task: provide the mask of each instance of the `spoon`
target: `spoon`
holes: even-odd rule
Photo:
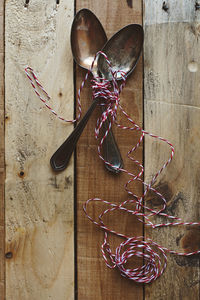
[[[86,9],[82,9],[75,15],[74,21],[72,25],[71,36],[71,44],[72,52],[74,59],[78,65],[87,70],[90,70],[92,63],[97,52],[102,49],[102,48],[107,41],[107,37],[102,25],[98,19],[90,10]],[[106,168],[110,171],[117,173],[119,172],[119,169],[123,167],[123,163],[121,155],[113,134],[112,129],[110,129],[104,141],[103,146],[104,159],[112,165],[105,164]],[[94,77],[98,76],[97,60],[95,60],[94,66],[92,72]],[[109,122],[107,119],[103,124],[104,134],[109,126]],[[103,112],[106,108],[104,106],[100,106]]]
[[[102,50],[107,56],[112,66],[112,70],[113,72],[122,71],[126,74],[126,77],[130,75],[136,67],[138,61],[142,50],[144,35],[142,26],[138,24],[130,24],[124,27],[111,37],[111,38],[104,46]],[[104,76],[108,80],[112,81],[112,75],[110,71],[109,67],[104,57],[101,54],[98,58],[97,65],[98,69]],[[122,80],[121,72],[116,73],[116,80]]]
[[[104,45],[107,41],[107,37],[105,32],[99,20],[90,10],[86,9],[81,9],[76,15],[73,22],[71,32],[71,44],[72,52],[74,59],[78,65],[87,70],[89,70],[96,54]],[[111,165],[106,164],[106,168],[110,171],[117,173],[119,172],[119,169],[123,167],[123,163],[122,158],[111,129],[108,132],[103,144],[103,149],[104,157],[105,161],[108,161]],[[81,133],[79,130],[79,135],[74,136],[70,136],[64,144],[55,152],[50,161],[52,167],[54,171],[60,171],[64,169],[67,165],[72,153],[74,149],[74,146],[78,140]],[[97,60],[96,59],[92,72],[94,77],[98,76]],[[109,123],[108,119],[103,124],[104,133],[108,129]],[[105,110],[104,106],[100,106],[103,112]],[[75,144],[72,144],[72,138],[73,140]]]
[[[143,30],[141,26],[137,24],[130,24],[119,31],[108,41],[102,50],[108,57],[114,67],[112,68],[117,71],[118,70],[125,72],[127,76],[133,71],[138,61],[140,54],[142,50],[143,40]],[[51,158],[51,165],[55,164],[54,163],[54,155],[59,153],[61,158],[61,162],[65,161],[65,167],[69,160],[77,142],[91,114],[99,101],[97,97],[92,103],[85,115],[71,134],[68,138]],[[109,69],[106,65],[107,63],[100,56],[97,63],[99,69],[105,78],[111,81],[112,76]],[[121,74],[118,72],[117,77],[118,80],[122,79]],[[56,156],[59,158],[59,155]],[[64,152],[64,156],[62,155]]]

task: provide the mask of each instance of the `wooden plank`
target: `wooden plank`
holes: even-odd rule
[[[4,157],[4,149],[5,145],[4,136],[4,1],[1,1],[0,4],[0,121],[1,119],[0,126],[0,246],[0,299],[4,299],[5,297],[5,262],[4,258],[5,248],[5,237],[4,214],[4,182],[5,178]]]
[[[174,0],[167,1],[168,9],[162,10],[163,0],[146,0],[144,4],[145,41],[144,54],[144,70],[145,80],[144,84],[145,106],[145,128],[170,140],[175,146],[175,156],[172,163],[158,180],[156,186],[167,198],[167,213],[180,217],[185,221],[199,221],[199,174],[200,164],[199,157],[200,141],[199,137],[200,119],[199,100],[200,84],[200,68],[199,64],[200,58],[200,44],[199,40],[200,28],[200,12],[194,8],[197,1],[191,0],[182,1]],[[145,299],[199,299],[199,257],[179,257],[175,255],[168,255],[168,268],[161,278],[151,285],[145,288]],[[180,252],[191,252],[199,249],[199,228],[180,227],[164,228],[146,231],[146,235],[162,245]],[[145,181],[149,182],[152,177],[169,155],[168,147],[152,139],[146,139],[145,148]],[[158,198],[154,197],[153,208],[159,208],[161,204]],[[155,218],[155,222],[163,222],[163,218]]]
[[[5,133],[6,178],[5,189],[6,213],[6,250],[7,254],[6,269],[6,299],[10,300],[57,299],[74,299],[74,251],[73,200],[73,159],[66,171],[59,174],[54,174],[50,167],[49,160],[52,154],[74,127],[61,122],[46,109],[36,96],[24,72],[24,68],[28,65],[33,67],[42,83],[54,101],[50,102],[56,110],[67,118],[73,118],[73,66],[70,45],[70,29],[74,13],[74,2],[69,0],[62,0],[58,6],[55,0],[30,1],[26,6],[24,1],[12,0],[14,1],[6,1],[6,26],[5,31],[6,53],[5,86],[5,104],[7,119]]]
[[[78,268],[77,287],[78,299],[96,300],[105,299],[113,300],[116,299],[143,299],[143,289],[142,285],[137,285],[121,276],[117,270],[111,270],[107,268],[101,255],[100,246],[103,241],[103,233],[92,224],[86,218],[83,213],[82,207],[85,201],[92,197],[99,197],[112,202],[119,203],[128,197],[124,190],[124,184],[127,180],[127,176],[123,174],[116,176],[108,173],[97,155],[97,143],[94,137],[94,129],[99,113],[98,108],[93,114],[78,144],[77,151],[77,256]],[[102,1],[82,1],[76,0],[76,11],[84,7],[93,11],[102,23],[109,37],[122,27],[130,23],[142,23],[142,0],[134,0],[132,9],[129,2],[119,0],[113,1],[106,0]],[[142,124],[143,113],[142,68],[142,58],[134,73],[130,77],[124,90],[121,96],[121,100],[125,110],[129,112],[139,124]],[[131,235],[141,235],[143,231],[143,226],[132,217],[122,214],[113,214],[106,224],[112,228]],[[136,141],[138,137],[136,133],[129,133],[113,128],[120,149],[124,159],[125,167],[133,172],[135,171],[133,164],[126,159],[126,154],[131,147]],[[81,94],[84,113],[91,102],[91,92],[88,84]],[[78,89],[84,77],[85,72],[78,67],[76,74],[76,88]],[[116,246],[123,240],[112,237],[109,240],[114,253]],[[102,206],[94,206],[94,203],[89,211],[93,216],[102,210]],[[142,146],[137,153],[136,158],[142,160]],[[142,187],[136,185],[134,191],[139,194],[142,193]],[[120,114],[119,119],[123,124],[124,120]]]

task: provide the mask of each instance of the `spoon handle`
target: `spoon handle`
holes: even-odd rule
[[[123,162],[119,149],[112,131],[112,129],[110,129],[103,143],[103,152],[105,161],[106,161],[113,165],[111,166],[106,164],[106,168],[110,171],[115,173],[119,173],[120,172],[119,168],[123,168]],[[102,128],[103,130],[103,134],[105,134],[105,133],[109,127],[109,123],[108,118],[103,124]],[[104,107],[102,106],[101,105],[102,111],[104,111]]]
[[[80,136],[88,121],[99,100],[97,97],[92,103],[88,110],[82,119],[70,135],[62,145],[58,149],[53,155],[50,160],[51,167],[55,171],[61,171],[66,168]],[[110,171],[117,173],[119,172],[119,168],[123,168],[123,162],[119,150],[112,132],[112,130],[110,130],[107,135],[103,144],[104,159],[114,166],[111,166],[106,164],[106,168]],[[103,126],[104,134],[107,129],[109,125],[109,121],[103,122]]]
[[[89,119],[98,102],[98,98],[96,98],[92,103],[88,110],[77,126],[75,128],[68,138],[66,140],[58,149],[53,155],[50,160],[50,162],[51,166],[54,171],[60,171],[64,170],[67,166],[73,152],[74,151],[79,138]]]

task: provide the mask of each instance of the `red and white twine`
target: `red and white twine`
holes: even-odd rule
[[[102,51],[97,53],[89,71],[87,72],[78,92],[77,102],[78,106],[78,115],[76,119],[72,120],[67,120],[60,116],[49,106],[47,102],[50,98],[36,77],[32,68],[28,67],[24,70],[29,79],[36,94],[49,110],[61,120],[65,122],[75,122],[81,118],[81,102],[80,100],[81,92],[93,67],[97,55],[103,55],[109,67],[112,74],[112,83],[102,78],[95,78],[91,81],[91,85],[93,92],[93,100],[98,97],[103,98],[106,109],[98,120],[95,130],[95,136],[98,140],[103,123],[109,118],[109,127],[100,141],[98,148],[98,154],[105,164],[112,165],[107,161],[105,161],[101,153],[103,143],[113,123],[119,128],[125,130],[135,130],[141,133],[140,137],[137,143],[127,154],[128,158],[134,162],[140,168],[138,174],[134,174],[125,169],[121,168],[120,171],[128,174],[130,178],[124,187],[126,191],[132,198],[117,204],[98,198],[91,198],[86,201],[83,208],[86,215],[89,220],[104,231],[104,240],[101,249],[103,257],[107,266],[112,269],[117,267],[120,271],[121,275],[136,282],[143,283],[149,283],[157,279],[165,270],[167,263],[167,253],[183,256],[189,256],[200,253],[200,250],[188,253],[181,253],[174,251],[162,246],[150,239],[142,236],[138,237],[130,237],[115,231],[105,225],[103,219],[104,216],[116,210],[122,211],[136,216],[138,220],[153,229],[160,227],[175,226],[200,225],[200,222],[184,222],[179,218],[165,213],[166,205],[166,200],[162,194],[152,187],[158,177],[171,161],[174,155],[174,147],[169,141],[159,136],[150,133],[144,130],[134,122],[130,116],[125,112],[120,104],[120,99],[119,95],[125,85],[126,79],[125,73],[121,72],[123,83],[119,86],[116,79],[116,72],[112,71],[112,67],[107,57]],[[154,176],[150,183],[146,183],[141,179],[144,172],[144,165],[129,155],[135,152],[143,141],[145,134],[151,137],[166,143],[170,147],[171,153],[169,157],[158,172]],[[92,218],[87,211],[87,207],[90,202],[98,202],[106,204],[109,207],[98,216],[98,221]],[[163,204],[162,208],[158,210],[151,209],[145,203],[144,198],[150,190],[162,200]],[[132,256],[136,256],[142,258],[144,262],[143,266],[132,269],[126,268],[126,263]],[[109,234],[114,234],[124,239],[116,249],[115,252],[112,252],[108,239]],[[142,183],[144,187],[143,195],[139,196],[135,194],[129,189],[129,185],[134,181],[138,181]],[[120,110],[131,124],[130,127],[119,124],[116,119],[118,110]],[[154,224],[149,218],[156,215],[165,217],[170,220],[166,223]],[[128,204],[133,204],[133,209],[128,209],[124,206]],[[43,98],[38,90],[42,92],[46,99]]]

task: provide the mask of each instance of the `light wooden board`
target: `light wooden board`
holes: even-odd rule
[[[5,176],[4,161],[4,146],[5,148],[4,141],[4,1],[1,1],[0,4],[0,299],[4,299],[5,291],[5,268],[4,257],[5,236],[4,213],[4,180]]]
[[[36,96],[24,72],[24,68],[28,65],[35,70],[40,80],[54,101],[50,102],[53,107],[67,118],[73,118],[73,66],[71,54],[69,34],[74,12],[74,2],[69,0],[62,0],[58,6],[55,0],[39,0],[31,1],[25,8],[25,0],[6,1],[5,16],[6,20],[5,29],[6,55],[5,84],[5,106],[7,118],[5,132],[6,171],[5,194],[6,209],[5,213],[6,223],[6,250],[7,254],[6,269],[6,300],[43,300],[52,299],[67,300],[74,299],[74,248],[73,203],[73,159],[66,171],[57,175],[52,172],[49,163],[49,159],[53,153],[70,132],[74,126],[65,124],[58,120],[44,107]]]
[[[111,300],[126,299],[143,299],[143,285],[137,285],[121,276],[117,270],[111,270],[107,268],[101,254],[100,247],[103,240],[103,233],[87,220],[82,209],[83,203],[88,199],[92,197],[100,197],[106,200],[118,203],[126,199],[127,195],[124,191],[124,184],[128,178],[121,173],[118,177],[107,172],[103,164],[98,157],[97,152],[97,143],[94,137],[94,129],[99,112],[98,108],[93,114],[78,144],[77,151],[77,258],[77,289],[78,299],[96,300],[105,299]],[[130,23],[142,23],[142,1],[138,0],[133,1],[133,7],[128,6],[127,2],[119,0],[111,1],[107,0],[99,1],[82,1],[76,0],[76,10],[86,7],[93,11],[102,23],[109,37],[122,27]],[[136,121],[142,124],[143,113],[142,68],[142,58],[135,71],[130,77],[124,90],[121,96],[122,105]],[[142,225],[133,218],[122,213],[123,214],[113,214],[106,224],[110,225],[112,228],[131,235],[142,235],[143,229]],[[113,128],[120,149],[124,159],[125,167],[134,172],[134,165],[126,159],[126,154],[133,144],[137,141],[138,135],[134,133],[129,133]],[[83,91],[81,97],[83,105],[83,110],[85,112],[91,102],[91,92],[88,85]],[[78,67],[76,70],[76,88],[78,89],[84,77],[85,72]],[[116,247],[122,240],[113,237],[109,239],[113,253]],[[90,213],[94,216],[103,208],[99,205],[91,205]],[[137,153],[136,158],[142,160],[142,146]],[[139,194],[142,193],[142,187],[135,185],[135,192]],[[122,115],[118,119],[123,123]]]
[[[199,137],[200,117],[199,95],[200,91],[200,45],[199,41],[200,33],[200,11],[195,10],[195,1],[188,0],[184,1],[174,0],[166,1],[169,7],[168,11],[162,10],[163,0],[146,0],[144,5],[145,40],[144,55],[144,87],[145,105],[144,109],[145,129],[169,139],[175,146],[175,156],[172,163],[158,180],[156,185],[160,191],[164,193],[168,202],[167,207],[167,213],[180,217],[185,221],[199,221],[200,212],[199,207],[199,199],[200,141]],[[167,269],[161,278],[151,285],[145,287],[145,299],[199,299],[199,257],[184,258],[169,254]],[[199,228],[183,227],[174,227],[172,228],[164,228],[146,231],[146,235],[168,248],[183,252],[195,251],[199,249],[200,241]],[[145,145],[145,179],[148,183],[153,175],[168,157],[170,152],[168,147],[154,140],[147,138]],[[155,197],[153,206],[158,208],[160,204],[159,200]],[[163,223],[163,219],[155,218],[154,222]]]

